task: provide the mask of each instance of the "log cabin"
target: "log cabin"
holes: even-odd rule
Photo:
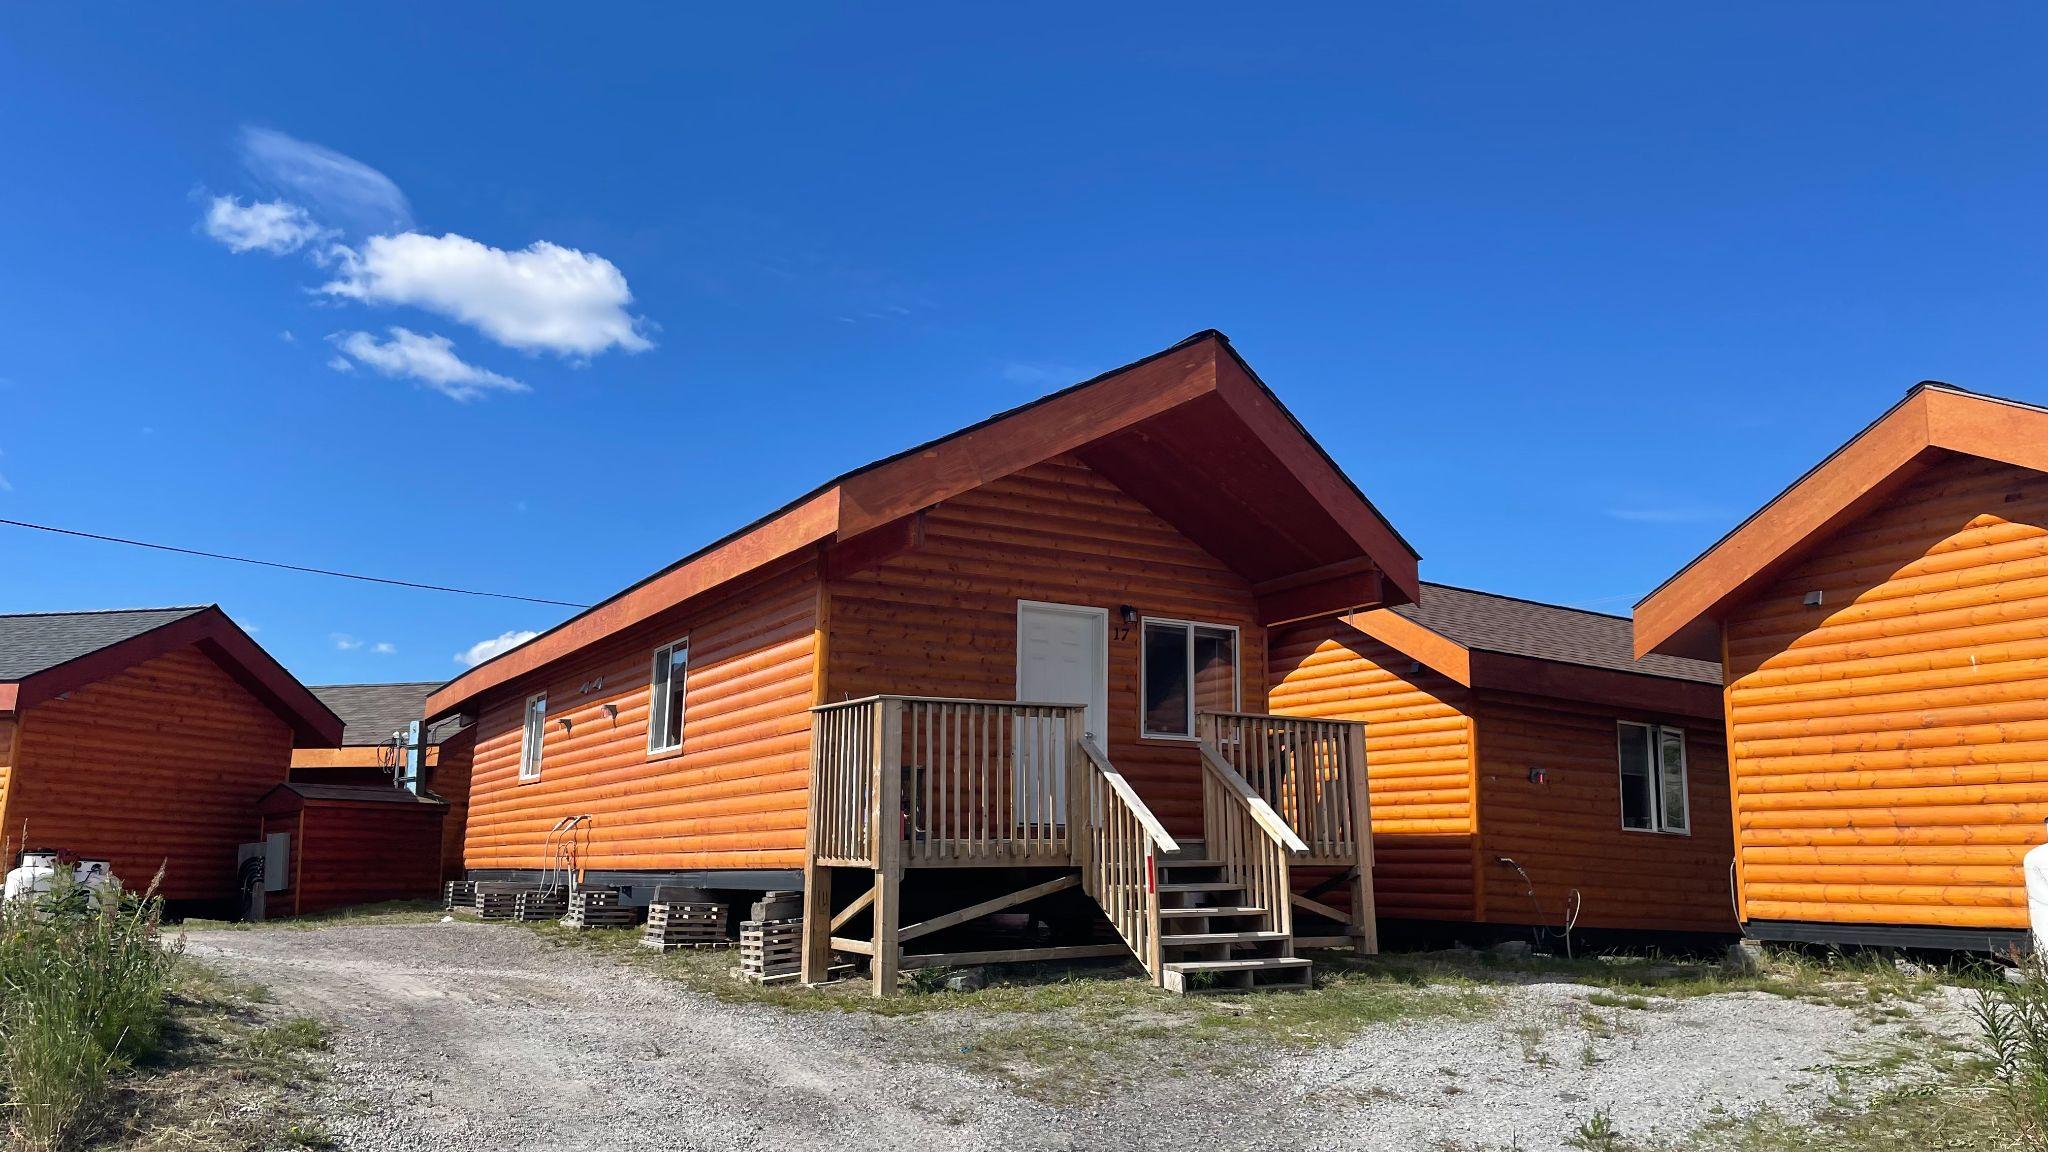
[[[1375,859],[1375,901],[1385,929],[1422,941],[1517,934],[1533,928],[1547,946],[1569,925],[1592,938],[1650,938],[1675,944],[1736,931],[1729,887],[1730,836],[1718,666],[1709,661],[1662,655],[1635,657],[1627,618],[1426,582],[1414,604],[1275,628],[1271,638],[1269,707],[1278,714],[1364,722]]]
[[[1635,651],[1721,661],[1730,758],[1739,915],[1746,935],[1769,940],[2002,951],[2024,943],[2028,918],[2020,860],[2043,837],[2048,795],[2048,410],[1927,381],[1640,602],[1635,611]]]
[[[22,849],[45,849],[111,862],[118,877],[138,890],[162,869],[161,893],[177,910],[231,910],[238,892],[237,850],[258,831],[257,802],[286,779],[295,746],[331,746],[341,738],[342,721],[214,605],[175,608],[0,615],[0,822],[13,858]]]
[[[402,781],[406,773],[408,724],[422,718],[426,701],[439,682],[312,685],[310,691],[342,719],[345,728],[338,747],[293,749],[290,777],[292,782],[326,786],[361,786],[384,789]],[[459,715],[424,728],[424,772],[416,791],[446,804],[446,819],[436,823],[436,834],[440,840],[438,872],[444,880],[461,877],[463,825],[466,814],[473,736]],[[316,811],[324,803],[340,803],[330,796],[313,800]],[[384,806],[366,812],[391,814],[397,810]],[[417,822],[421,817],[409,815],[394,818]]]
[[[1298,873],[1333,872],[1354,896],[1335,939],[1366,950],[1375,946],[1361,725],[1265,715],[1267,628],[1413,599],[1417,556],[1218,332],[1204,332],[1146,358],[834,479],[435,691],[427,716],[473,715],[476,740],[464,863],[474,879],[532,879],[553,868],[634,894],[664,882],[727,890],[803,889],[805,979],[817,979],[838,956],[867,964],[878,995],[893,990],[900,970],[942,964],[1133,954],[1160,985],[1299,983],[1308,977],[1292,928]]]

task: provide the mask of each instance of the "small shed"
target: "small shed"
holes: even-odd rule
[[[336,785],[289,782],[274,787],[258,805],[263,839],[280,832],[290,835],[286,887],[271,894],[270,907],[282,915],[301,915],[352,905],[434,897],[440,885],[442,830],[449,806],[439,799],[384,785]]]
[[[426,699],[439,684],[429,682],[310,685],[311,693],[343,720],[344,730],[339,746],[294,749],[289,779],[295,782],[328,785],[388,785],[399,779],[404,767],[403,733],[408,724],[422,718]],[[420,783],[424,791],[448,804],[449,816],[443,823],[442,868],[444,880],[462,877],[463,845],[474,737],[466,716],[458,714],[426,727],[425,772]]]

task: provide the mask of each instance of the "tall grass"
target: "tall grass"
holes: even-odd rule
[[[2018,970],[2021,979],[2000,982],[1978,990],[1972,1010],[1982,1029],[1992,1063],[1991,1070],[1998,1100],[2016,1144],[2027,1152],[2048,1152],[2048,968],[2034,959]]]
[[[161,943],[156,883],[141,897],[125,893],[96,902],[68,876],[60,875],[49,894],[0,904],[0,1076],[4,1076],[9,1135],[20,1152],[58,1152],[84,1136],[106,1098],[110,1077],[159,1045],[166,1018],[166,996],[176,950]]]

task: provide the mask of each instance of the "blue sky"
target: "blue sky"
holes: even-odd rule
[[[972,7],[581,8],[362,5],[218,8],[11,6],[0,32],[0,516],[445,584],[594,601],[838,472],[1214,326],[1223,330],[1423,554],[1425,577],[1619,612],[1924,377],[2043,402],[2044,15],[2023,6],[1841,4],[1329,7],[1271,19],[1238,6],[1035,7],[1027,19]],[[555,623],[567,610],[351,584],[0,529],[0,609],[21,611],[218,601],[309,682],[447,678],[477,642]]]

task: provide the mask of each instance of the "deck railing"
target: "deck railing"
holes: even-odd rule
[[[1204,749],[1236,772],[1306,844],[1306,862],[1338,864],[1371,863],[1370,813],[1367,795],[1363,725],[1352,722],[1238,713],[1201,713],[1197,722]]]
[[[1071,778],[1074,863],[1081,870],[1084,892],[1093,897],[1156,983],[1162,978],[1160,899],[1157,889],[1157,862],[1160,856],[1179,852],[1178,845],[1090,736],[1080,735]]]
[[[1249,784],[1205,743],[1202,749],[1203,771],[1204,842],[1206,854],[1220,863],[1226,881],[1241,885],[1250,903],[1265,908],[1263,929],[1292,935],[1292,861],[1308,854],[1308,846]]]
[[[892,836],[902,847],[898,857],[904,867],[930,866],[1067,864],[1071,860],[1068,785],[1085,709],[1078,706],[923,697],[879,696],[814,708],[812,779],[815,856],[824,865],[881,867],[881,848]]]

